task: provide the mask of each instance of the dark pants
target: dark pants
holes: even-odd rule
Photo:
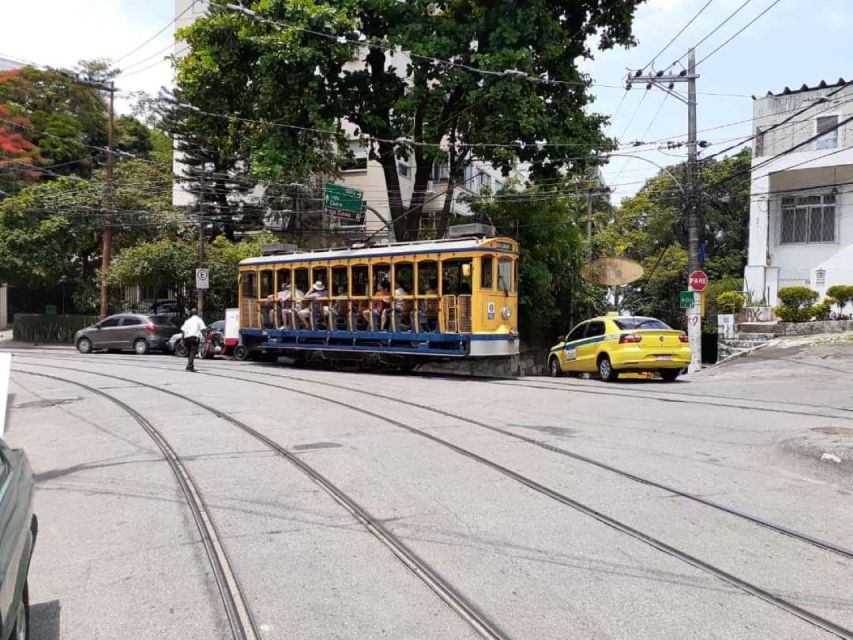
[[[194,370],[194,361],[197,354],[199,343],[199,339],[196,337],[187,337],[184,341],[188,351],[188,361],[186,369],[189,370]]]

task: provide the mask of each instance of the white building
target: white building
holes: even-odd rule
[[[814,87],[803,86],[795,91],[787,88],[777,96],[771,93],[753,102],[753,130],[756,135],[752,170],[748,264],[744,274],[744,287],[755,304],[778,305],[777,293],[780,288],[797,285],[807,286],[819,292],[822,298],[829,287],[838,284],[853,284],[853,122],[845,122],[853,113],[853,86],[842,79],[832,85],[822,82]]]

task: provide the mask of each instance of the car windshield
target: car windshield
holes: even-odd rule
[[[176,326],[172,319],[166,316],[160,315],[155,315],[150,317],[150,321],[156,325],[167,326]]]
[[[620,318],[612,320],[621,330],[635,330],[648,329],[671,330],[671,327],[659,320],[654,318],[638,317],[630,317],[626,318]]]

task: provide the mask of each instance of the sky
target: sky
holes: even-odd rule
[[[853,0],[781,0],[739,36],[702,62],[702,58],[772,4],[775,0],[751,0],[735,17],[697,49],[698,71],[698,117],[699,139],[712,143],[704,153],[710,154],[751,133],[752,97],[825,80],[853,79]],[[159,88],[172,82],[171,67],[164,57],[169,53],[174,31],[171,27],[137,51],[132,51],[174,19],[174,0],[87,0],[78,3],[65,0],[0,0],[5,27],[0,45],[0,55],[40,65],[71,67],[79,60],[105,57],[117,61],[124,72],[116,81],[123,94],[140,90],[156,94]],[[648,0],[637,9],[634,28],[638,46],[595,53],[595,59],[581,64],[596,83],[593,110],[613,118],[606,133],[623,141],[665,139],[687,133],[687,106],[655,89],[647,92],[641,84],[626,93],[622,87],[627,70],[644,67],[709,0]],[[647,160],[614,157],[604,171],[605,180],[612,190],[614,202],[631,195],[658,170],[653,163],[667,165],[682,161],[685,151],[681,149],[639,154]],[[714,0],[656,61],[655,69],[665,69],[743,4],[744,0]],[[128,110],[127,102],[119,98],[119,110]],[[744,120],[741,124],[716,128]]]

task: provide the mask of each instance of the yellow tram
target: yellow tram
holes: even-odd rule
[[[241,261],[239,268],[240,345],[236,356],[247,357],[253,352],[325,359],[366,359],[393,364],[416,364],[427,359],[510,356],[519,352],[517,317],[518,281],[518,243],[508,238],[473,237],[259,256]]]

